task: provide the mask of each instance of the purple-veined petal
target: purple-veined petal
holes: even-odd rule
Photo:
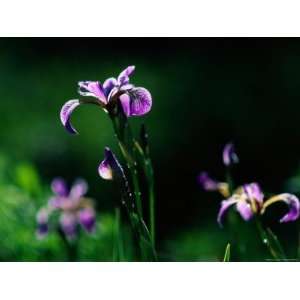
[[[222,201],[221,204],[221,206],[217,217],[217,221],[222,228],[222,222],[225,212],[229,209],[228,208],[234,204],[235,204],[240,200],[233,198],[235,197],[231,197],[227,199]]]
[[[82,179],[77,179],[79,180],[76,180],[72,187],[70,191],[70,198],[77,198],[77,199],[81,197],[86,194],[86,193],[88,189],[88,185],[86,181]]]
[[[294,221],[299,218],[300,210],[300,205],[299,200],[296,196],[291,194],[286,193],[284,194],[278,195],[278,197],[280,196],[284,202],[288,205],[289,209],[288,213],[285,214],[280,220],[281,223],[290,222],[290,221]]]
[[[109,162],[110,149],[109,148],[105,148],[104,154],[104,158],[102,162],[100,164],[98,168],[98,172],[100,176],[101,177],[106,180],[112,180],[113,178],[113,171]]]
[[[251,183],[249,184],[245,184],[243,187],[244,190],[247,196],[250,200],[254,200],[260,204],[260,205],[263,203],[264,195],[258,183]]]
[[[66,183],[64,179],[57,177],[59,178],[54,178],[51,184],[51,188],[54,193],[59,196],[64,197],[68,195],[68,188]]]
[[[74,99],[66,102],[63,106],[60,113],[60,118],[63,125],[71,134],[76,134],[78,133],[71,123],[70,120],[71,115],[75,108],[79,106],[81,103],[78,99]]]
[[[251,205],[245,201],[241,200],[237,202],[236,207],[237,210],[240,214],[242,218],[246,221],[250,220],[252,218],[253,214],[251,207]]]
[[[124,94],[120,96],[120,100],[125,114],[129,117],[130,116],[141,116],[147,113],[151,110],[152,104],[152,97],[149,91],[144,88],[138,87],[139,88],[134,88],[128,91],[127,94]]]
[[[198,182],[204,190],[209,191],[216,191],[218,190],[218,186],[219,182],[213,179],[209,176],[207,172],[202,172],[198,177]]]
[[[100,82],[96,81],[82,81],[78,83],[79,87],[79,89],[78,91],[80,95],[85,96],[89,96],[97,98],[103,105],[106,105],[107,104],[107,100],[104,89],[103,88]]]
[[[127,68],[122,71],[119,75],[117,80],[118,80],[119,85],[127,84],[129,82],[129,78],[133,73],[135,69],[135,66],[128,66]]]
[[[229,144],[226,144],[223,150],[223,162],[226,166],[230,166],[230,165],[238,163],[239,161],[237,154],[235,153],[235,149],[233,144],[231,143],[227,143]]]
[[[79,213],[79,221],[82,226],[87,232],[92,233],[95,228],[96,221],[96,217],[94,209],[93,209],[89,207],[89,208],[82,209]]]
[[[77,219],[75,215],[73,213],[65,212],[66,213],[62,213],[60,217],[60,224],[61,228],[64,233],[68,238],[73,239],[76,237],[77,231]]]
[[[115,78],[111,77],[111,78],[106,79],[103,84],[103,87],[104,93],[106,97],[107,99],[108,97],[108,96],[113,88],[117,86],[118,84],[117,80]]]

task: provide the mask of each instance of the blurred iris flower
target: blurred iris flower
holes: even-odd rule
[[[283,223],[297,220],[299,218],[300,210],[300,206],[299,199],[295,195],[287,193],[278,194],[266,200],[264,199],[264,195],[258,183],[249,183],[251,184],[246,184],[235,191],[232,196],[221,202],[221,207],[219,211],[217,219],[219,224],[222,226],[222,220],[225,213],[230,206],[235,205],[236,209],[244,220],[247,221],[251,219],[255,214],[263,214],[268,206],[272,204],[281,201],[287,204],[288,208],[288,212],[280,219],[280,222]]]
[[[130,77],[133,73],[135,69],[135,66],[129,66],[121,72],[117,78],[112,77],[105,80],[103,84],[98,81],[82,81],[78,83],[79,87],[78,91],[81,96],[85,96],[89,97],[81,100],[75,99],[67,101],[63,106],[60,113],[60,118],[63,125],[70,133],[75,134],[77,133],[76,129],[71,125],[70,119],[71,115],[75,108],[82,104],[95,104],[103,108],[108,113],[112,112],[118,103],[120,103],[124,113],[127,117],[144,115],[151,110],[152,102],[152,96],[148,90],[142,87],[135,87],[133,84],[129,83]]]
[[[36,219],[37,219],[37,235],[41,238],[48,234],[49,228],[49,218],[56,213],[58,213],[59,219],[59,228],[67,238],[71,240],[76,238],[78,233],[79,225],[87,232],[91,233],[94,231],[96,223],[96,215],[92,200],[84,197],[88,188],[87,183],[81,179],[76,181],[69,190],[64,180],[60,178],[56,178],[52,182],[51,186],[54,196],[49,199],[47,206],[43,207],[38,211]]]
[[[218,215],[217,220],[220,226],[222,226],[222,222],[225,212],[232,206],[234,206],[244,220],[248,221],[255,215],[263,215],[267,207],[268,207],[272,204],[280,201],[286,203],[288,207],[288,211],[280,220],[281,223],[293,221],[299,218],[300,212],[300,204],[299,200],[295,195],[287,193],[278,194],[266,200],[264,199],[264,195],[258,183],[252,183],[246,184],[238,188],[231,192],[229,188],[229,183],[225,182],[220,182],[210,177],[207,172],[202,172],[198,177],[198,181],[204,190],[209,191],[217,191],[226,199],[221,202],[221,206]],[[233,143],[230,143],[225,145],[223,152],[223,162],[227,167],[235,163],[238,163],[238,158],[235,152]]]

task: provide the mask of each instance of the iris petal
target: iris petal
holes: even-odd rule
[[[113,178],[113,171],[110,165],[109,160],[109,151],[110,151],[107,147],[105,150],[105,157],[103,161],[100,164],[98,168],[98,172],[100,176],[101,177],[106,180],[112,180]]]
[[[135,66],[129,66],[121,72],[118,77],[118,81],[119,85],[127,84],[129,82],[129,78],[133,73],[135,69]]]
[[[87,190],[88,190],[88,186],[86,181],[82,179],[78,179],[74,184],[71,189],[70,193],[70,197],[73,198],[77,198],[77,199],[81,197],[86,194]]]
[[[221,202],[221,206],[217,217],[217,221],[222,228],[223,224],[222,226],[222,220],[225,213],[228,209],[231,206],[239,201],[240,200],[233,198],[235,197],[233,197],[226,199]]]
[[[78,83],[79,87],[78,93],[83,96],[88,96],[97,98],[103,105],[106,105],[107,104],[107,100],[104,89],[103,88],[100,82],[96,81],[82,81]]]
[[[239,161],[237,154],[235,153],[235,149],[233,144],[231,143],[229,143],[225,145],[223,152],[223,163],[227,166],[238,163]]]
[[[49,229],[48,221],[49,215],[49,214],[46,208],[41,208],[38,212],[36,217],[37,223],[37,231],[36,231],[38,239],[39,238],[43,238],[48,233]]]
[[[68,189],[65,180],[61,178],[54,178],[51,184],[51,188],[54,193],[59,196],[64,197],[68,195]]]
[[[147,89],[139,87],[138,88],[134,88],[128,91],[127,94],[120,96],[120,100],[125,114],[129,117],[130,116],[139,116],[143,115],[147,113],[151,110],[152,104],[152,97],[150,93]]]
[[[62,108],[60,114],[60,119],[64,127],[72,134],[76,134],[78,133],[71,123],[70,120],[71,115],[75,108],[79,106],[81,104],[79,100],[77,99],[73,99],[75,100],[70,100],[65,103]]]
[[[76,217],[73,213],[69,213],[65,212],[66,213],[62,213],[60,217],[60,222],[61,228],[64,233],[68,238],[72,239],[76,237],[77,229],[77,221]]]
[[[96,218],[94,209],[90,208],[85,208],[79,212],[79,221],[82,226],[86,231],[90,233],[94,230],[96,221]]]
[[[249,184],[245,184],[243,187],[244,190],[247,196],[250,200],[255,200],[261,204],[263,203],[264,195],[258,183],[251,183]]]
[[[288,205],[289,209],[288,213],[283,216],[280,220],[281,223],[290,222],[290,221],[294,221],[299,218],[300,210],[300,205],[299,200],[296,196],[291,194],[286,193],[284,194],[278,195],[278,197],[281,196],[283,201]]]
[[[116,79],[112,77],[113,78],[109,78],[104,81],[103,86],[104,93],[107,99],[111,91],[115,86],[117,86],[118,83]]]
[[[252,208],[251,210],[251,205],[245,201],[238,201],[236,207],[237,209],[240,214],[245,221],[247,221],[251,219],[253,215]]]
[[[210,177],[207,172],[202,172],[198,177],[198,181],[202,188],[207,191],[217,191],[218,189],[218,182]]]

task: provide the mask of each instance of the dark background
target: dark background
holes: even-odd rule
[[[171,242],[182,232],[220,232],[215,220],[221,197],[203,192],[197,184],[196,177],[200,171],[205,170],[220,180],[224,180],[224,169],[221,158],[222,148],[229,141],[234,141],[241,164],[235,168],[236,183],[258,181],[267,192],[276,193],[284,191],[286,179],[297,173],[300,159],[300,125],[299,121],[300,97],[300,39],[215,38],[146,38],[61,38],[7,39],[1,38],[0,43],[0,131],[1,151],[16,161],[28,161],[33,162],[46,185],[57,175],[67,178],[71,182],[78,176],[86,178],[90,186],[90,194],[96,199],[99,212],[111,211],[113,199],[118,197],[111,183],[101,180],[97,173],[98,163],[102,160],[104,147],[109,146],[119,154],[110,123],[104,112],[93,106],[80,107],[74,114],[72,120],[81,135],[73,137],[66,133],[59,120],[59,111],[64,102],[77,97],[77,82],[81,80],[101,80],[116,75],[128,65],[136,65],[136,70],[132,82],[151,91],[153,98],[153,108],[147,117],[130,119],[136,128],[144,121],[148,126],[156,181],[158,236],[161,244]],[[284,207],[279,207],[279,215],[274,209],[275,218],[270,216],[270,223],[280,234],[283,230],[287,239],[294,237],[294,228],[289,225],[277,226],[277,218],[284,213]]]

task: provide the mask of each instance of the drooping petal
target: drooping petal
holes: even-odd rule
[[[281,196],[283,201],[288,205],[289,209],[288,213],[285,214],[280,220],[281,223],[290,222],[290,221],[294,221],[299,218],[300,210],[300,205],[299,200],[296,196],[291,194],[285,193],[285,194],[278,195]]]
[[[88,208],[82,209],[79,213],[79,221],[82,226],[87,232],[91,233],[95,229],[96,219],[95,210],[89,207]]]
[[[88,185],[86,181],[82,179],[77,179],[79,180],[76,180],[70,191],[70,198],[74,198],[77,199],[85,195],[88,189]]]
[[[235,164],[239,162],[239,159],[236,153],[235,154],[235,149],[233,144],[231,143],[227,143],[229,144],[226,144],[223,150],[223,163],[227,166],[231,166],[229,165]]]
[[[61,228],[64,233],[68,238],[73,239],[76,237],[77,231],[77,221],[76,217],[73,213],[65,212],[66,213],[62,213],[60,217],[60,224]]]
[[[135,66],[129,66],[121,72],[118,77],[118,81],[119,85],[127,84],[129,82],[129,78],[133,73],[135,69]]]
[[[110,158],[111,152],[109,148],[105,148],[104,155],[104,159],[100,164],[98,168],[98,172],[100,176],[101,177],[106,180],[112,180],[113,178],[113,172],[112,168],[110,164]]]
[[[78,83],[79,87],[78,91],[80,95],[84,96],[88,96],[97,98],[103,105],[106,105],[107,104],[107,100],[104,89],[103,90],[102,84],[98,81],[82,81]]]
[[[226,211],[228,210],[228,208],[234,204],[236,204],[239,200],[233,197],[226,199],[221,202],[221,206],[217,217],[217,221],[222,228],[223,224],[222,226],[222,220]]]
[[[120,95],[120,99],[124,112],[127,116],[127,117],[132,116],[141,116],[147,113],[151,110],[152,104],[152,97],[149,91],[144,88],[138,87],[139,88],[134,88],[128,91],[127,94]]]
[[[111,78],[106,79],[103,84],[103,87],[104,93],[106,97],[107,99],[108,97],[108,96],[113,88],[117,86],[118,84],[117,80],[115,78],[111,77]]]
[[[42,238],[48,234],[49,228],[48,222],[49,214],[46,208],[41,208],[38,212],[36,216],[37,225],[37,229],[36,233],[38,238]]]
[[[62,108],[60,114],[60,119],[64,127],[72,134],[76,134],[78,133],[71,123],[70,120],[71,115],[75,108],[79,106],[82,103],[77,99],[73,99],[75,100],[70,100],[65,103]]]
[[[249,184],[245,184],[243,187],[244,190],[247,196],[250,200],[254,200],[258,202],[261,205],[263,203],[264,195],[258,183],[251,183]]]
[[[51,184],[51,188],[53,192],[57,195],[62,197],[66,197],[68,194],[68,188],[66,183],[64,179],[57,177],[58,178],[54,178]]]
[[[253,214],[251,207],[251,205],[245,201],[241,201],[243,200],[239,201],[238,201],[236,205],[237,210],[240,214],[242,218],[246,221],[250,220],[252,218]]]
[[[199,174],[198,178],[198,182],[204,190],[209,191],[216,191],[218,190],[218,186],[219,182],[213,179],[209,176],[207,172],[203,172]]]

